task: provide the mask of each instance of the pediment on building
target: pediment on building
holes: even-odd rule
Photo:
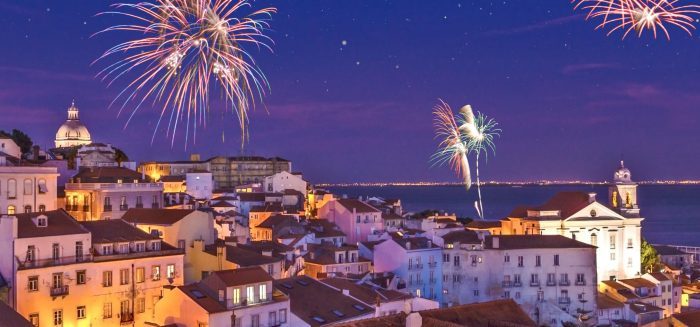
[[[625,218],[615,211],[600,203],[596,201],[591,203],[564,220],[567,221],[595,220],[625,220]]]

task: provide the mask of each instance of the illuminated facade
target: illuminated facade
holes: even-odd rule
[[[42,211],[55,210],[57,206],[57,181],[58,173],[57,168],[53,167],[20,166],[4,165],[0,164],[0,214],[10,214]]]
[[[4,249],[9,249],[14,254],[1,258],[0,271],[11,286],[9,302],[18,312],[37,326],[141,326],[151,318],[164,285],[183,285],[183,251],[163,242],[157,237],[145,233],[120,220],[77,222],[61,209],[44,213],[22,214],[15,217],[3,216],[0,220],[0,240]]]
[[[154,183],[133,170],[121,167],[91,167],[82,169],[65,186],[66,197],[65,202],[66,208],[77,220],[85,220],[118,219],[130,208],[158,208],[162,206],[163,190],[163,183]]]

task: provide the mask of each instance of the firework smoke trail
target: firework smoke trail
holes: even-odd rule
[[[173,145],[178,126],[185,121],[185,144],[187,144],[192,124],[192,135],[195,136],[198,125],[206,126],[206,119],[211,107],[211,99],[217,96],[236,114],[238,124],[241,130],[241,146],[248,137],[247,127],[249,110],[255,106],[256,96],[261,101],[269,85],[265,76],[257,66],[253,57],[242,47],[270,48],[271,39],[262,33],[269,28],[268,21],[276,8],[265,8],[241,17],[241,10],[251,6],[248,0],[152,0],[154,2],[120,3],[111,6],[115,9],[98,15],[114,14],[132,20],[133,24],[115,25],[97,33],[117,31],[129,32],[139,37],[116,45],[106,51],[95,62],[103,61],[113,57],[117,59],[98,73],[99,77],[110,85],[120,79],[128,79],[127,85],[112,102],[122,101],[120,115],[129,103],[134,105],[126,126],[144,103],[151,102],[155,106],[161,107],[159,119],[153,134],[154,139],[163,118],[168,121],[167,135],[172,137]]]
[[[476,155],[475,169],[478,199],[475,203],[475,208],[480,218],[484,218],[483,203],[480,189],[479,166],[479,160],[482,153],[488,156],[489,150],[495,153],[495,147],[493,141],[494,137],[499,135],[500,129],[497,128],[497,123],[480,113],[475,117],[470,105],[462,107],[456,119],[450,106],[440,99],[440,103],[435,108],[433,112],[435,116],[434,123],[436,130],[436,137],[441,139],[438,150],[433,156],[434,162],[438,164],[449,163],[454,170],[464,179],[467,190],[471,187],[471,180],[468,156],[470,152]]]
[[[586,19],[595,18],[602,18],[602,22],[597,25],[595,29],[611,28],[606,35],[610,35],[617,31],[622,31],[622,40],[634,31],[640,38],[645,30],[650,30],[655,39],[660,30],[670,41],[669,26],[676,26],[690,35],[695,28],[693,24],[696,20],[691,16],[700,16],[700,5],[678,5],[679,0],[574,0],[576,9],[580,8],[589,12]]]
[[[495,153],[495,145],[493,141],[494,137],[499,136],[501,131],[497,126],[497,122],[480,113],[474,116],[471,106],[467,105],[460,109],[460,115],[458,121],[461,130],[465,131],[464,135],[466,136],[465,141],[469,152],[473,152],[476,156],[475,163],[476,180],[478,199],[475,203],[475,207],[480,217],[484,218],[483,202],[480,188],[479,167],[480,154],[483,153],[488,160],[488,151]]]

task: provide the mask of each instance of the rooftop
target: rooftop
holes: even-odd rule
[[[114,220],[103,220],[79,222],[83,227],[91,232],[93,243],[109,243],[152,240],[159,240],[159,237],[147,233],[139,229],[120,219],[116,219]]]
[[[486,236],[485,241],[485,248],[490,249],[528,249],[551,248],[587,248],[594,249],[597,247],[570,238],[559,235],[500,235],[496,236]],[[498,238],[498,246],[494,248],[494,240]]]
[[[207,278],[214,278],[218,279],[226,285],[227,287],[244,285],[267,282],[274,279],[263,269],[257,266],[252,267],[243,267],[234,269],[211,272]]]
[[[192,209],[173,209],[151,208],[131,208],[126,211],[122,218],[124,220],[130,223],[142,224],[165,225],[172,225],[195,211]]]
[[[124,183],[130,183],[137,179],[140,182],[150,182],[149,177],[143,178],[142,174],[127,168],[121,167],[92,167],[88,168],[82,168],[77,174],[73,176],[72,181],[75,183],[118,183],[120,179]]]
[[[634,288],[642,288],[640,287],[655,288],[656,284],[650,281],[643,278],[633,278],[629,279],[622,279],[618,280],[618,283]]]
[[[265,264],[270,264],[283,261],[283,258],[274,256],[266,256],[256,251],[242,248],[237,246],[230,245],[226,245],[226,260],[242,267],[248,267],[257,266]],[[217,255],[216,245],[209,245],[205,248],[205,252],[215,256]]]
[[[653,247],[657,252],[658,255],[688,255],[689,253],[682,251],[675,247],[664,245],[653,245]]]
[[[227,309],[224,305],[219,302],[204,289],[199,287],[199,284],[189,284],[191,285],[178,286],[177,288],[179,289],[201,307],[209,313],[214,313],[227,311]]]
[[[674,314],[672,319],[675,320],[679,321],[683,323],[688,326],[700,326],[700,311],[689,311],[691,312],[687,312]]]
[[[368,305],[374,305],[378,299],[383,303],[408,299],[412,298],[412,296],[408,294],[394,290],[390,290],[378,287],[365,283],[354,280],[343,278],[328,278],[321,281],[323,283],[331,286],[340,291],[344,289],[349,291],[350,295]]]
[[[381,211],[368,204],[357,199],[339,199],[336,201],[350,211],[354,210],[358,213],[368,213],[381,212]]]
[[[319,326],[344,321],[365,315],[372,316],[375,311],[361,302],[344,295],[336,289],[320,282],[307,276],[298,276],[293,278],[282,279],[274,281],[275,288],[289,296],[290,300],[290,305],[292,313],[311,326]]]
[[[453,231],[446,234],[442,237],[445,243],[453,243],[458,242],[464,244],[480,244],[481,240],[479,238],[477,233],[471,230],[461,230],[459,231]]]
[[[55,236],[78,234],[86,234],[90,232],[81,225],[63,209],[49,211],[20,214],[16,215],[18,223],[18,238],[50,237]],[[38,227],[34,220],[41,215],[47,216],[47,225],[44,227]]]

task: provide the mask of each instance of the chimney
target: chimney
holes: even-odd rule
[[[596,201],[596,193],[592,192],[590,192],[589,194],[588,192],[589,200],[588,198],[588,203],[592,203]]]
[[[225,293],[224,290],[219,290],[218,293],[218,301],[220,302],[224,302],[225,297]]]
[[[262,251],[262,254],[263,256],[272,257],[272,251]]]
[[[428,248],[432,248],[432,241],[430,240],[427,241],[427,246]]]
[[[411,245],[410,241],[406,241],[405,246],[407,250],[411,250]]]
[[[492,248],[494,249],[498,249],[500,244],[499,243],[499,237],[492,237]]]

